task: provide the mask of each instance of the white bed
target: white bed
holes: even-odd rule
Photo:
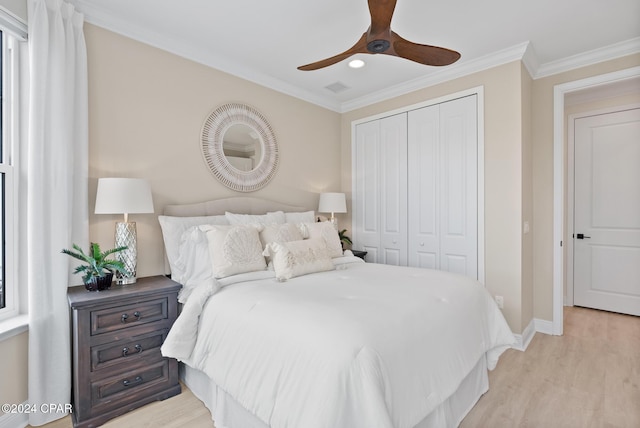
[[[481,284],[464,277],[434,270],[368,264],[353,256],[331,257],[329,267],[322,253],[323,263],[307,260],[308,271],[294,269],[292,278],[283,281],[282,272],[292,272],[282,268],[279,249],[286,246],[289,263],[297,244],[309,246],[310,242],[294,241],[280,245],[268,243],[276,270],[263,269],[220,275],[188,268],[179,275],[186,285],[183,310],[163,346],[163,354],[180,360],[182,380],[210,410],[217,428],[405,428],[456,427],[488,387],[487,370],[494,368],[500,354],[515,341],[494,301]],[[204,230],[211,245],[214,229],[226,230],[227,226],[200,226],[208,221],[223,222],[225,212],[259,214],[270,212],[303,212],[303,208],[243,197],[192,205],[167,207],[161,222],[170,265],[176,266],[176,258],[210,260],[211,254],[193,253],[186,243],[177,251],[166,241],[172,239],[165,223],[176,216],[197,218],[186,222],[181,234],[190,236],[186,229]],[[291,222],[313,218],[313,213],[287,215]]]

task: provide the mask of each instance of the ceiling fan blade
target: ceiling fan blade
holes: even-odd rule
[[[444,66],[449,65],[457,61],[462,56],[458,52],[441,47],[419,44],[409,41],[404,39],[394,32],[391,32],[392,45],[396,56],[402,57],[421,64],[435,66]],[[384,52],[393,55],[395,54],[391,52]]]
[[[383,33],[389,33],[391,22],[397,0],[368,0],[368,4],[371,18],[371,25],[368,33],[374,38],[375,38]]]
[[[366,42],[366,38],[367,34],[365,32],[358,41],[351,48],[344,52],[329,58],[324,59],[316,62],[301,66],[297,67],[298,70],[307,71],[315,70],[329,66],[337,63],[355,54],[360,53],[367,53]]]

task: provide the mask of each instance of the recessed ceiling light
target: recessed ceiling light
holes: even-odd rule
[[[353,59],[355,60],[350,61],[348,65],[352,68],[360,68],[364,66],[365,64],[366,63],[362,60],[358,59]]]

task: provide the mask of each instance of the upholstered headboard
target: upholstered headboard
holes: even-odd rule
[[[290,205],[264,199],[252,197],[233,197],[229,198],[215,200],[192,204],[178,205],[166,205],[164,211],[164,215],[181,217],[223,215],[228,211],[234,213],[260,215],[275,211],[296,212],[307,211],[308,209],[303,207]]]

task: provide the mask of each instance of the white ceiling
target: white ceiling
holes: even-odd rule
[[[640,0],[398,0],[391,28],[405,38],[415,42],[445,47],[460,52],[463,58],[453,65],[441,68],[425,66],[387,55],[356,55],[368,63],[363,69],[350,69],[345,61],[317,71],[300,71],[295,67],[332,56],[351,47],[370,24],[367,0],[180,0],[72,0],[89,22],[196,61],[336,111],[343,112],[465,74],[522,58],[533,78],[640,51]],[[338,81],[349,88],[336,94],[325,87]]]

